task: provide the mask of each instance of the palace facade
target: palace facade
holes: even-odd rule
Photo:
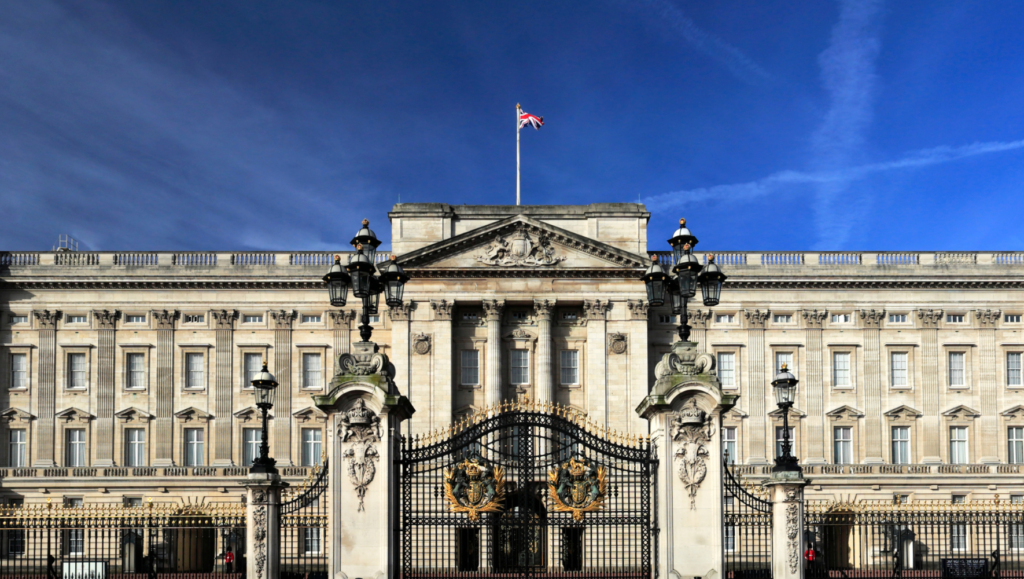
[[[291,483],[305,479],[335,435],[312,401],[336,374],[338,357],[358,341],[358,307],[330,308],[322,277],[337,255],[345,252],[15,252],[0,254],[0,378],[0,496],[6,501],[161,502],[238,499],[247,466],[258,453],[260,420],[249,381],[264,359],[278,380],[269,436],[271,454]],[[723,445],[739,474],[766,477],[782,430],[770,383],[783,362],[800,378],[796,403],[789,416],[798,455],[811,482],[807,498],[980,498],[1024,494],[1020,469],[1024,459],[1024,322],[1024,252],[778,252],[713,251],[728,278],[718,307],[691,306],[689,320],[700,349],[713,355],[723,391],[740,397],[721,422]],[[437,204],[397,204],[391,213],[391,248],[411,278],[405,289],[405,305],[372,317],[373,339],[396,367],[396,385],[417,410],[408,425],[414,435],[434,432],[499,401],[527,397],[575,407],[599,425],[632,435],[648,433],[648,425],[635,411],[653,382],[655,364],[677,339],[677,321],[666,308],[649,308],[641,276],[652,255],[671,266],[667,243],[646,239],[650,213],[640,204],[597,204],[582,206],[456,206]],[[702,264],[710,250],[694,251]],[[704,224],[690,224],[698,238]]]

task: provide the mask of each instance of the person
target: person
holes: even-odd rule
[[[231,547],[228,548],[224,556],[224,560],[227,573],[233,573],[233,564],[235,558]]]
[[[814,548],[811,544],[804,553],[804,557],[806,561],[806,571],[807,575],[813,577],[815,556],[815,552]]]

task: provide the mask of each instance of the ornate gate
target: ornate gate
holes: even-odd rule
[[[327,551],[328,543],[327,530],[328,524],[327,495],[324,491],[328,488],[328,463],[325,455],[321,455],[321,464],[313,469],[309,476],[295,491],[284,497],[281,506],[281,578],[286,579],[327,579],[328,575]]]
[[[738,482],[730,471],[727,456],[723,461],[723,556],[726,579],[772,579],[772,538],[773,504],[767,498],[765,493],[761,493],[752,488],[746,488]]]
[[[657,464],[648,438],[623,436],[600,429],[579,412],[553,404],[504,403],[426,439],[403,438],[400,456],[400,544],[397,563],[402,579],[443,576],[504,577],[575,577],[634,578],[651,577],[653,563],[652,516]]]

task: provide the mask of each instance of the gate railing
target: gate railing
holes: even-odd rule
[[[0,507],[0,577],[35,577],[51,579],[77,579],[91,577],[134,579],[172,579],[176,574],[185,579],[202,579],[204,574],[221,579],[242,579],[245,567],[245,507],[242,503],[185,505],[153,504],[134,506],[97,505],[75,506],[58,506],[48,502],[44,504]]]
[[[293,491],[289,492],[282,497],[281,512],[281,578],[286,579],[325,579],[328,575],[328,492],[328,463],[325,453],[321,457],[321,464],[315,467],[304,482]]]
[[[737,579],[752,577],[770,579],[772,572],[772,543],[773,505],[765,491],[750,484],[740,484],[730,471],[727,455],[723,460],[723,535],[722,539],[725,576]]]

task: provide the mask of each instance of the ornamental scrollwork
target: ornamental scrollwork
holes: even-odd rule
[[[503,266],[552,266],[567,259],[565,256],[555,256],[555,249],[546,235],[541,233],[535,242],[524,228],[517,229],[511,238],[507,240],[501,236],[496,237],[484,250],[484,254],[476,256],[477,261],[488,265]]]
[[[257,491],[254,495],[253,500],[255,507],[253,514],[255,549],[255,563],[257,579],[263,578],[267,560],[267,546],[266,542],[267,536],[267,497],[264,491]]]
[[[800,547],[798,539],[799,533],[799,506],[795,491],[791,490],[787,492],[786,504],[786,528],[788,559],[789,570],[791,574],[797,574],[800,556]]]
[[[354,487],[359,501],[358,512],[364,512],[364,500],[367,489],[375,476],[376,468],[374,463],[379,459],[379,453],[371,443],[366,441],[359,441],[343,453],[344,459],[347,463],[349,480]]]
[[[571,512],[575,521],[583,521],[584,513],[600,510],[603,506],[607,491],[607,470],[604,466],[594,465],[586,457],[574,458],[549,471],[548,490],[553,503],[552,509],[559,512]]]
[[[624,354],[627,350],[627,336],[622,333],[611,333],[609,336],[609,348],[612,353],[619,355]]]
[[[690,398],[672,421],[672,436],[677,448],[675,457],[679,462],[678,474],[688,493],[691,503],[691,510],[695,509],[695,496],[707,474],[706,460],[710,457],[709,445],[715,432],[713,423],[707,413],[698,407],[695,398]]]
[[[344,375],[367,376],[379,373],[383,373],[388,367],[388,358],[383,354],[378,352],[366,353],[357,352],[355,354],[351,353],[342,353],[338,358],[340,373]]]
[[[505,494],[505,473],[503,468],[493,465],[481,456],[473,456],[452,467],[444,469],[444,483],[445,497],[449,505],[449,512],[466,513],[470,521],[478,521],[481,513],[497,513],[502,511]]]
[[[380,424],[380,418],[373,413],[366,405],[364,399],[358,399],[349,410],[342,415],[339,433],[342,442],[379,442],[381,437]]]
[[[431,336],[421,333],[413,339],[413,351],[419,355],[425,355],[429,353],[431,349]]]

